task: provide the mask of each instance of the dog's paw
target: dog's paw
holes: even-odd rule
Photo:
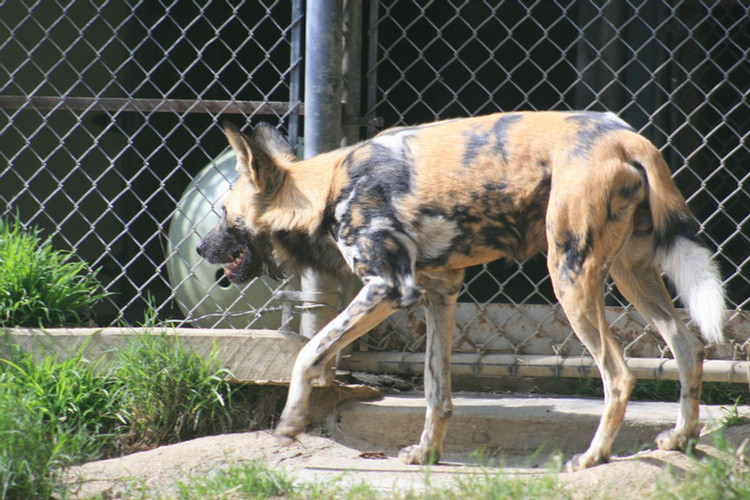
[[[275,434],[284,445],[288,445],[292,443],[296,440],[296,436],[300,434],[304,428],[304,425],[296,425],[288,420],[281,420],[275,430]]]
[[[608,462],[608,459],[604,457],[598,457],[592,454],[587,453],[575,454],[571,459],[566,462],[565,466],[566,472],[574,472],[583,470],[604,463]]]
[[[399,452],[398,457],[399,460],[407,464],[424,465],[433,465],[438,463],[439,459],[439,453],[432,448],[424,447],[415,444],[404,448]]]
[[[657,446],[660,450],[667,450],[665,451],[678,450],[687,451],[693,447],[698,437],[698,433],[693,434],[679,431],[676,429],[672,429],[661,432],[655,439]]]
[[[280,419],[275,429],[276,436],[285,437],[293,440],[296,436],[304,431],[307,425],[307,417],[306,412],[297,405],[287,405],[282,412]]]
[[[280,433],[277,431],[275,435],[278,441],[281,446],[290,446],[296,442],[296,436],[290,436]]]

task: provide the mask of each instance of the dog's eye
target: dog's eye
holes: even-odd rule
[[[244,221],[241,217],[237,217],[231,220],[232,224],[230,226],[227,222],[227,229],[232,233],[239,234],[244,232]]]

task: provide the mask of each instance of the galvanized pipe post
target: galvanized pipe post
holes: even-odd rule
[[[343,27],[342,2],[327,0],[309,0],[306,5],[305,68],[304,158],[310,158],[318,154],[338,147],[342,137],[342,33]],[[336,315],[338,303],[338,284],[336,279],[310,271],[303,276],[301,285],[305,299],[300,324],[300,332],[303,336],[312,337]]]
[[[342,145],[349,145],[356,144],[360,139],[360,133],[364,124],[361,118],[361,64],[362,42],[362,2],[358,0],[344,0],[343,22],[342,91]],[[361,287],[361,283],[357,277],[353,275],[343,279],[339,285],[340,289],[340,299],[343,304],[351,301]]]
[[[349,145],[359,142],[362,125],[361,120],[361,64],[362,42],[362,2],[358,0],[345,0],[344,4],[343,33],[344,48],[342,62],[342,80],[343,84],[342,97],[343,126],[342,131],[344,139],[342,142]]]
[[[290,110],[288,118],[289,128],[288,126],[290,143],[295,150],[298,151],[299,131],[301,108],[303,100],[302,87],[303,53],[302,55],[303,42],[302,38],[303,34],[304,10],[303,0],[292,0],[291,38],[290,69]]]

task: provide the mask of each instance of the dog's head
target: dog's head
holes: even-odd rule
[[[223,205],[223,216],[217,226],[205,237],[197,248],[197,253],[211,263],[223,265],[226,277],[233,283],[243,283],[263,274],[279,279],[283,276],[282,267],[272,245],[269,226],[264,220],[263,215],[283,183],[286,173],[285,166],[297,160],[292,148],[279,132],[268,124],[259,124],[251,138],[231,124],[225,124],[224,131],[237,159],[236,168],[240,175]]]

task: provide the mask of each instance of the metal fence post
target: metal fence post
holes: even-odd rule
[[[343,25],[344,50],[342,56],[342,79],[343,83],[342,96],[343,118],[342,131],[345,144],[354,144],[359,141],[361,128],[364,123],[360,121],[361,111],[361,63],[362,41],[362,3],[358,0],[346,0],[344,4]]]
[[[304,157],[309,158],[318,154],[338,147],[342,136],[342,108],[341,104],[342,86],[342,2],[323,0],[311,0],[307,2],[306,21],[305,82]],[[308,271],[302,278],[301,285],[305,298],[311,299],[304,301],[299,333],[310,338],[335,316],[338,302],[337,281],[331,277]]]

